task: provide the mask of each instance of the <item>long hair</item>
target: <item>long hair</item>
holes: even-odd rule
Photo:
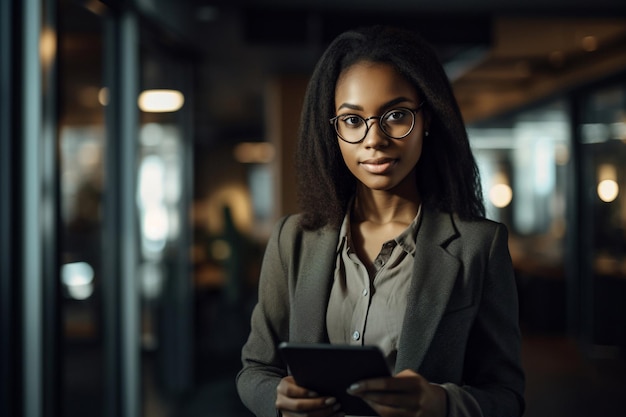
[[[356,180],[344,163],[333,127],[328,120],[336,114],[334,102],[336,82],[343,70],[361,61],[379,62],[391,64],[413,85],[424,102],[424,110],[430,117],[429,136],[424,138],[421,156],[416,168],[417,184],[423,203],[442,211],[454,213],[465,219],[484,217],[485,212],[477,167],[471,151],[464,123],[448,79],[432,47],[415,33],[393,28],[377,26],[341,34],[331,43],[318,62],[310,80],[304,100],[296,154],[296,166],[298,174],[298,199],[302,211],[301,224],[304,229],[317,229],[325,225],[337,227],[341,224],[349,201],[356,190]]]

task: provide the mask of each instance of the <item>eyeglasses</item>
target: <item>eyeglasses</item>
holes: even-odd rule
[[[410,134],[415,124],[415,115],[422,109],[423,102],[415,109],[411,109],[403,107],[390,109],[380,116],[373,116],[364,118],[356,114],[344,114],[333,117],[329,121],[334,127],[339,138],[346,142],[354,144],[359,143],[364,140],[372,124],[366,123],[370,120],[377,120],[382,131],[385,135],[393,139],[402,139]]]

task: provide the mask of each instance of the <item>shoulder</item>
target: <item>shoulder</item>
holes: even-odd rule
[[[487,218],[461,219],[458,215],[454,214],[451,216],[454,223],[459,231],[467,233],[477,233],[490,235],[502,231],[506,232],[507,228],[504,224]]]
[[[278,219],[273,228],[271,239],[286,240],[284,239],[291,240],[300,237],[308,232],[302,228],[301,223],[301,214],[288,214]]]
[[[506,243],[508,239],[508,231],[504,224],[485,218],[464,219],[453,213],[449,213],[431,209],[424,211],[424,217],[422,227],[424,231],[424,235],[434,240],[434,242],[450,249],[457,247],[486,250],[494,244]]]
[[[426,207],[423,213],[423,226],[429,236],[439,235],[448,242],[451,239],[466,238],[474,236],[492,236],[498,233],[508,233],[504,224],[485,218],[479,218],[467,219],[461,218],[458,214],[441,211],[430,207]]]
[[[339,231],[329,227],[325,227],[315,230],[305,230],[300,223],[300,215],[289,215],[281,218],[277,221],[266,248],[265,262],[280,263],[285,269],[299,272],[302,268],[319,267],[334,259],[339,235]]]
[[[469,220],[460,219],[458,216],[453,216],[453,220],[458,231],[458,238],[456,243],[463,248],[463,252],[477,252],[489,256],[496,254],[504,254],[508,253],[508,228],[502,223],[484,218]]]

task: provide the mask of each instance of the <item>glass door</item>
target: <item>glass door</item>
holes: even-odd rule
[[[106,146],[105,107],[108,103],[108,93],[104,81],[104,18],[101,14],[104,10],[90,10],[74,2],[63,2],[59,14],[59,90],[60,104],[58,126],[58,134],[60,161],[60,214],[59,241],[61,290],[59,304],[61,319],[60,371],[62,380],[61,407],[64,416],[103,416],[104,369],[103,289],[106,284],[103,268],[104,260],[103,255],[105,154]]]
[[[581,223],[583,230],[581,245],[586,262],[582,278],[581,294],[583,303],[582,330],[586,342],[601,354],[626,348],[626,306],[623,302],[626,296],[626,164],[626,86],[623,82],[609,87],[597,90],[583,97],[580,129],[581,141],[581,168],[582,172],[581,195],[582,206]]]
[[[167,416],[174,412],[175,400],[188,391],[193,381],[192,365],[193,361],[192,335],[193,323],[193,290],[191,276],[189,211],[192,185],[190,157],[191,139],[192,84],[193,80],[192,61],[183,53],[172,51],[160,43],[151,32],[144,28],[141,33],[140,88],[138,103],[140,113],[138,139],[138,163],[136,199],[139,228],[139,264],[138,268],[141,345],[141,384],[143,388],[143,415],[152,417]]]
[[[157,39],[155,27],[132,12],[95,3],[64,2],[60,9],[59,66],[60,107],[58,125],[60,164],[60,309],[62,318],[60,355],[62,384],[61,407],[64,416],[167,416],[171,410],[170,401],[192,384],[192,288],[190,280],[189,231],[191,106],[191,59],[179,53],[174,54]],[[169,108],[171,97],[178,105]]]

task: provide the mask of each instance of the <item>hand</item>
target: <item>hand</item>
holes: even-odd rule
[[[338,412],[340,405],[334,397],[321,397],[316,393],[305,388],[298,386],[292,376],[283,377],[277,387],[277,394],[276,407],[281,413],[283,417],[320,417],[339,416],[344,414]]]
[[[377,378],[360,381],[349,388],[348,393],[359,397],[366,401],[381,417],[444,417],[446,413],[446,392],[441,386],[431,384],[422,376],[411,370],[404,370],[395,376],[387,378]]]

